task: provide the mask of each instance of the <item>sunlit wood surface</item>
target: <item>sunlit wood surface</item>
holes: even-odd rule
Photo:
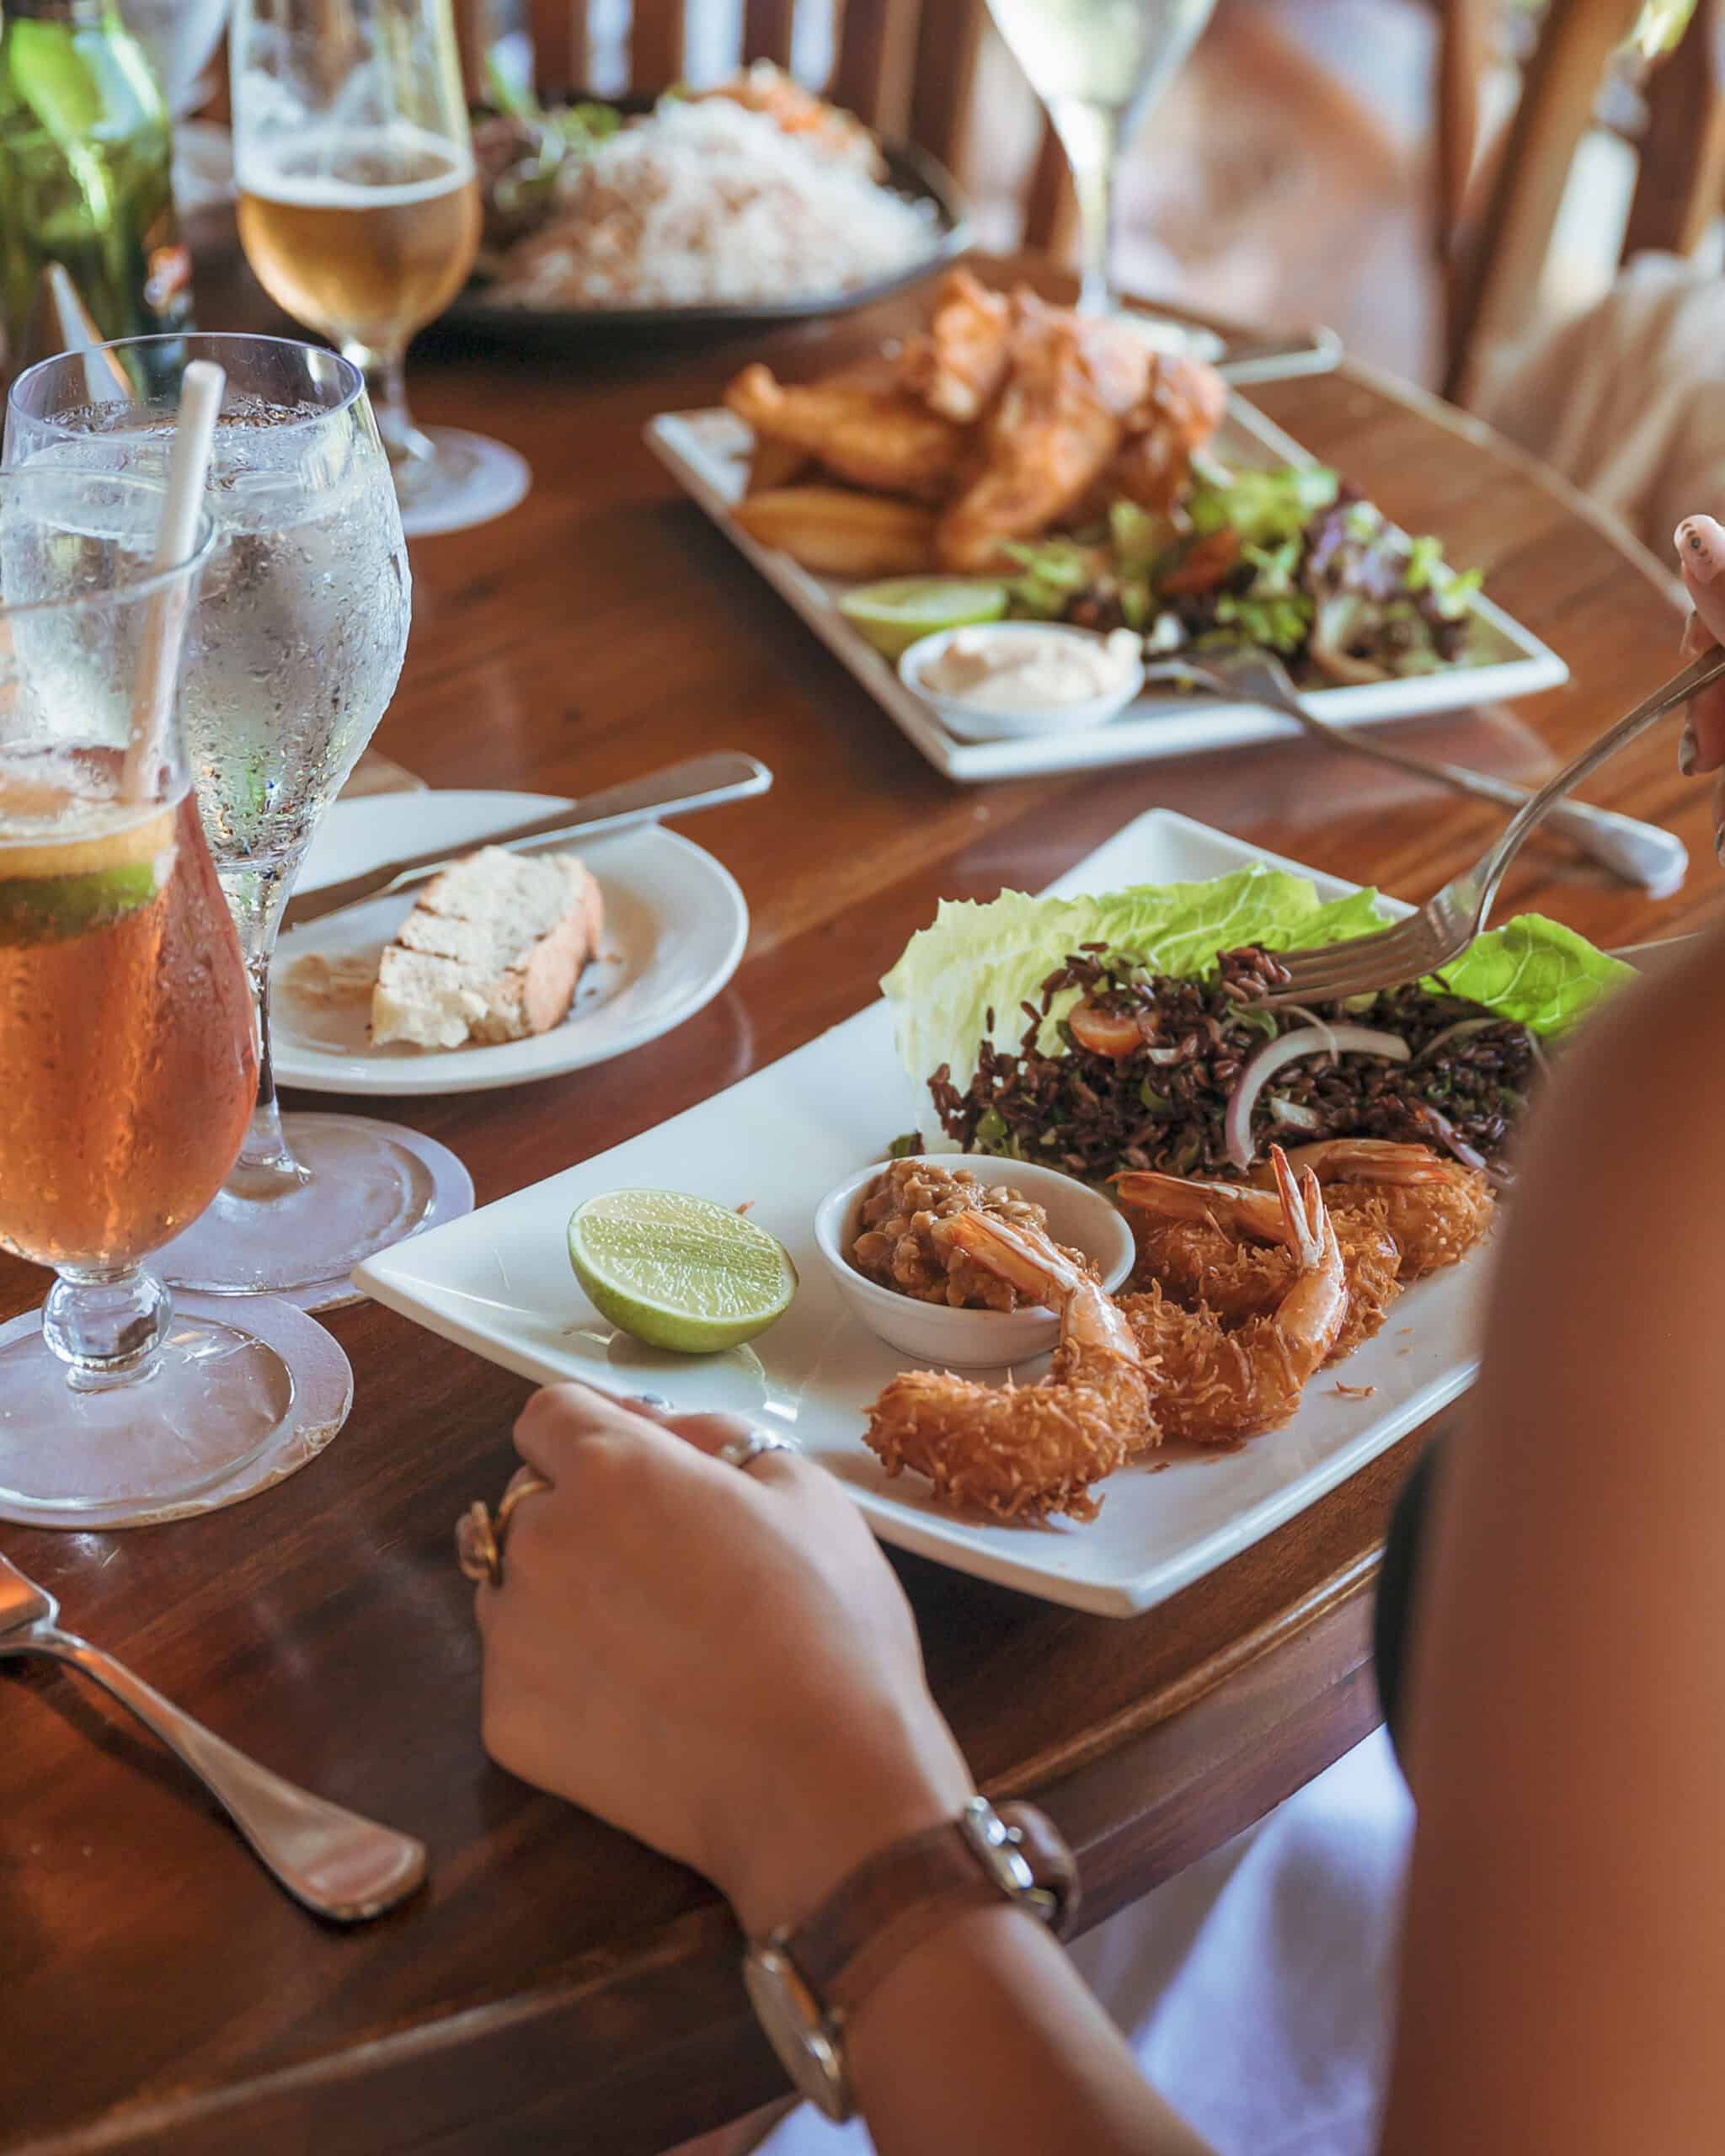
[[[0,2150],[391,2156],[645,2156],[767,2098],[783,2084],[746,2014],[728,1916],[699,1881],[489,1767],[477,1739],[478,1652],[450,1528],[468,1499],[501,1489],[522,1384],[381,1309],[362,1305],[330,1320],[357,1373],[352,1422],[315,1466],[253,1503],[200,1521],[107,1537],[4,1530],[0,1544],[63,1598],[67,1615],[239,1745],[328,1795],[424,1835],[434,1853],[431,1886],[413,1907],[352,1935],[323,1929],[282,1898],[171,1762],[67,1678],[30,1665],[5,1677],[0,1775]],[[669,480],[638,440],[655,410],[707,405],[750,346],[622,346],[598,339],[559,363],[476,355],[421,360],[413,372],[423,417],[483,424],[531,456],[535,492],[504,522],[416,545],[414,638],[380,748],[435,784],[582,792],[713,745],[752,750],[778,775],[772,796],[690,827],[740,878],[754,915],[749,957],[727,993],[672,1037],[605,1067],[515,1091],[383,1106],[462,1153],[485,1203],[649,1128],[851,1014],[937,899],[1042,885],[1141,810],[1161,803],[1344,875],[1418,899],[1477,855],[1497,815],[1303,744],[967,791],[943,782]],[[920,1618],[937,1694],[991,1791],[1039,1795],[1081,1849],[1092,1919],[1140,1894],[1247,1824],[1368,1731],[1377,1715],[1365,1655],[1374,1550],[1412,1442],[1221,1572],[1137,1623],[1081,1617],[896,1557]],[[1407,744],[1529,778],[1599,729],[1669,669],[1681,621],[1669,584],[1519,460],[1434,405],[1350,372],[1258,392],[1265,409],[1416,530],[1431,529],[1571,662],[1571,686],[1530,704],[1401,728]],[[1705,787],[1680,782],[1665,729],[1603,775],[1598,798],[1680,829],[1696,857],[1689,889],[1656,905],[1541,841],[1516,866],[1505,904],[1540,907],[1609,944],[1692,926],[1715,889]],[[914,302],[868,320],[772,339],[773,363],[794,374],[909,322]],[[39,1298],[43,1277],[17,1266],[0,1275],[0,1310]]]

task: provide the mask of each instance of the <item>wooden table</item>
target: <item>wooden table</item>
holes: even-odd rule
[[[729,1917],[700,1881],[490,1767],[477,1737],[478,1649],[450,1529],[467,1499],[502,1487],[523,1384],[369,1305],[329,1320],[357,1374],[352,1422],[312,1469],[249,1504],[195,1522],[107,1537],[5,1530],[4,1546],[63,1598],[70,1619],[262,1760],[430,1842],[432,1883],[415,1904],[355,1933],[321,1929],[277,1892],[172,1762],[67,1678],[34,1664],[6,1678],[0,1786],[0,2150],[447,2156],[645,2156],[767,2098],[783,2084],[745,2008]],[[581,792],[720,744],[757,752],[777,774],[769,798],[702,819],[695,832],[740,878],[755,923],[746,961],[726,994],[670,1038],[609,1065],[512,1092],[398,1103],[388,1111],[457,1148],[487,1202],[657,1123],[852,1012],[938,899],[1039,887],[1144,808],[1164,803],[1341,874],[1422,898],[1477,853],[1495,814],[1301,743],[970,791],[941,780],[666,478],[638,440],[654,411],[707,404],[748,348],[603,346],[559,364],[459,355],[415,368],[424,416],[480,423],[531,455],[537,483],[521,510],[479,531],[416,544],[414,642],[380,746],[435,784]],[[895,1556],[921,1620],[936,1692],[990,1791],[1039,1796],[1081,1850],[1092,1921],[1146,1891],[1260,1816],[1364,1735],[1378,1718],[1367,1656],[1371,1577],[1386,1508],[1413,1454],[1412,1439],[1222,1571],[1136,1622],[1083,1617]],[[1254,392],[1270,414],[1415,530],[1433,529],[1573,666],[1571,686],[1529,705],[1401,728],[1410,746],[1531,777],[1629,705],[1672,664],[1680,619],[1669,584],[1533,470],[1442,408],[1351,371]],[[1698,916],[1714,889],[1706,788],[1679,781],[1669,728],[1609,770],[1599,798],[1680,828],[1696,859],[1687,892],[1657,906],[1540,841],[1517,863],[1506,905],[1538,905],[1605,943],[1672,931]],[[769,355],[792,373],[824,356],[819,335],[788,333]],[[850,347],[911,320],[902,302],[836,334]],[[40,1299],[43,1275],[0,1273],[0,1313]]]

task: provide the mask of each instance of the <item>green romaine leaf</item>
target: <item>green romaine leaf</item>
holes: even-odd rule
[[[1528,1026],[1535,1033],[1548,1038],[1565,1033],[1606,996],[1635,976],[1634,968],[1599,951],[1567,926],[1536,915],[1526,915],[1482,935],[1432,984]]]
[[[990,1008],[996,1017],[994,1039],[1015,1046],[1028,1025],[1019,1004],[1039,1000],[1042,981],[1071,953],[1087,942],[1132,949],[1156,972],[1203,975],[1214,970],[1216,953],[1252,942],[1283,949],[1339,940],[1382,925],[1370,889],[1326,905],[1308,879],[1259,865],[1207,882],[1139,888],[1097,898],[1041,899],[1008,891],[990,903],[943,901],[933,925],[915,935],[881,986],[892,1010],[897,1048],[906,1070],[920,1082],[947,1062],[961,1087],[973,1075]],[[1060,1043],[1059,1025],[1076,999],[1076,992],[1055,1000],[1040,1042],[1051,1053]]]

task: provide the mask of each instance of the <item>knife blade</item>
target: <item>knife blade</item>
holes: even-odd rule
[[[567,841],[687,814],[763,793],[773,784],[772,771],[750,755],[729,751],[708,754],[587,796],[540,818],[476,840],[473,844],[516,851],[548,848]],[[292,898],[285,910],[283,929],[298,927],[339,910],[417,884],[448,867],[457,857],[446,849],[400,859]]]

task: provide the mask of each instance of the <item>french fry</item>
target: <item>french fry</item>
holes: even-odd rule
[[[921,573],[936,568],[934,511],[917,504],[825,485],[772,488],[745,498],[732,511],[741,527],[760,543],[787,552],[800,566],[820,574],[861,578]]]
[[[790,486],[807,473],[813,462],[804,450],[791,443],[773,440],[757,432],[748,468],[745,491],[750,496]]]

